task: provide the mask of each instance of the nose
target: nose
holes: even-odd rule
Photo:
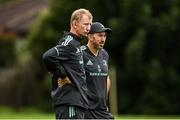
[[[88,25],[87,28],[88,33],[89,32],[91,27],[91,25]]]

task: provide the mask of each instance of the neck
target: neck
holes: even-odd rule
[[[71,28],[70,31],[70,32],[79,37],[80,37],[75,30]]]
[[[92,44],[88,43],[87,45],[90,51],[96,56],[98,55],[99,51],[100,50],[95,48],[95,46],[94,48]]]

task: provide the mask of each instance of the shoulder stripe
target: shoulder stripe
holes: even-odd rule
[[[55,46],[54,48],[56,51],[58,56],[59,56],[59,52],[57,48]]]
[[[71,40],[73,40],[73,37],[71,36],[67,36],[66,40],[63,42],[62,43],[63,47],[64,46],[68,45]]]

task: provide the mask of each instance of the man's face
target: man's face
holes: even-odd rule
[[[92,22],[92,18],[91,20],[87,15],[83,15],[81,20],[80,21],[76,21],[76,33],[80,36],[87,36],[88,32],[89,33]]]
[[[96,33],[91,36],[91,42],[94,47],[94,48],[98,49],[102,49],[104,46],[106,39],[106,32],[99,32],[101,33]]]

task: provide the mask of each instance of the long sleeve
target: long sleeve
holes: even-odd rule
[[[58,47],[53,47],[55,48],[52,48],[47,51],[43,54],[43,61],[47,70],[48,71],[53,74],[53,76],[57,77],[58,78],[62,78],[62,79],[66,77],[66,73],[64,68],[63,67],[60,62],[61,62],[61,57],[59,56],[59,52],[57,48]]]

